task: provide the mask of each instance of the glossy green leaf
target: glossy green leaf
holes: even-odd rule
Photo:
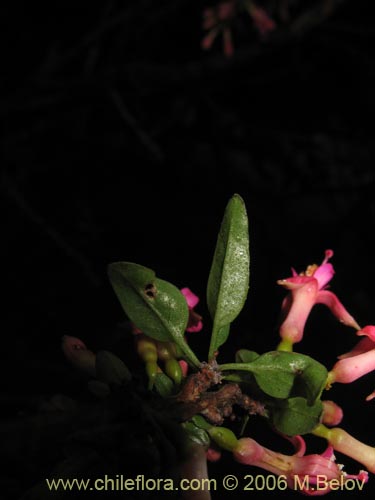
[[[165,398],[170,396],[173,392],[173,383],[171,379],[166,375],[163,373],[157,373],[154,380],[154,387],[161,397]]]
[[[190,440],[198,444],[202,445],[206,447],[210,444],[210,438],[206,430],[203,429],[198,427],[192,422],[186,422],[182,424],[182,426],[185,430]]]
[[[200,362],[185,341],[184,335],[188,320],[188,308],[185,297],[175,286],[163,280],[156,278],[154,271],[134,263],[124,262],[109,264],[108,272],[111,283],[118,298],[125,312],[129,318],[139,329],[152,338],[165,342],[170,341],[176,343],[183,353],[187,361],[195,367],[199,367]]]
[[[272,351],[262,355],[247,363],[233,363],[219,366],[221,370],[249,371],[254,375],[256,382],[261,390],[269,396],[276,398],[285,399],[293,395],[306,397],[309,404],[313,404],[320,395],[325,385],[327,377],[327,371],[325,367],[318,362],[308,356],[299,353],[280,351]]]
[[[300,397],[295,397],[282,401],[277,407],[272,410],[272,422],[275,428],[280,432],[289,436],[305,434],[313,430],[319,422],[323,407],[321,401],[319,400],[312,405],[308,405],[307,399]]]
[[[132,377],[130,372],[122,360],[109,351],[102,350],[96,354],[95,369],[97,378],[101,381],[108,384],[113,384],[120,385],[131,380]]]
[[[249,246],[248,221],[244,202],[240,196],[236,194],[231,199],[226,208],[218,237],[207,286],[207,303],[213,322],[213,328],[209,351],[209,359],[213,358],[216,351],[226,340],[228,336],[230,323],[237,317],[243,306],[247,296],[249,284],[249,265],[250,261]]]

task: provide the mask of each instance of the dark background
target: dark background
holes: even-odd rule
[[[209,53],[200,49],[202,9],[210,3],[186,1],[81,2],[56,1],[39,11],[35,3],[7,2],[0,7],[4,34],[0,107],[2,126],[2,266],[3,309],[2,346],[3,387],[2,431],[7,465],[3,471],[5,498],[16,498],[46,474],[57,455],[52,439],[59,431],[49,430],[47,446],[42,423],[37,432],[31,420],[55,393],[80,398],[86,382],[66,363],[59,346],[63,334],[78,336],[94,350],[112,348],[119,336],[118,327],[125,318],[105,274],[107,263],[120,260],[133,261],[155,269],[158,275],[180,287],[188,286],[202,298],[198,310],[206,320],[206,330],[191,338],[191,344],[203,358],[208,345],[209,323],[204,297],[206,283],[217,234],[226,203],[235,191],[244,198],[249,213],[252,263],[249,299],[221,356],[229,361],[240,346],[262,351],[273,349],[278,341],[276,325],[283,292],[275,280],[289,275],[292,264],[299,272],[312,262],[321,263],[326,248],[333,248],[336,274],[331,286],[361,325],[373,323],[374,283],[373,251],[375,218],[374,193],[374,23],[370,13],[371,1],[333,1],[331,14],[321,9],[324,2],[291,2],[291,21],[280,24],[267,40],[260,39],[248,17],[241,15],[234,28],[235,52],[231,59],[222,56],[220,38]],[[301,350],[332,366],[337,355],[350,349],[356,339],[351,331],[337,324],[326,310],[319,307],[313,312]],[[373,446],[374,409],[364,398],[373,388],[371,375],[351,386],[334,389],[347,414],[343,426]],[[374,489],[372,477],[367,492]],[[135,354],[125,353],[134,362]]]

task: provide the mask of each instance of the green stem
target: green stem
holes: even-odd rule
[[[312,431],[311,433],[316,436],[323,438],[324,438],[329,441],[331,434],[331,430],[324,425],[322,424],[318,424]]]
[[[253,372],[254,370],[253,368],[249,366],[249,363],[229,363],[225,364],[219,365],[219,369],[222,371],[232,370],[239,371],[244,371]]]
[[[194,367],[198,369],[200,368],[201,364],[201,363],[194,353],[188,345],[187,343],[182,340],[181,341],[174,339],[173,340],[183,353],[187,361]]]
[[[278,352],[279,351],[293,352],[293,343],[288,339],[282,339],[278,345],[277,348]]]
[[[212,329],[210,346],[209,348],[208,361],[210,361],[215,358],[215,352],[214,347],[216,342],[216,338],[220,329],[218,328],[217,327],[215,319],[214,321],[213,327]]]

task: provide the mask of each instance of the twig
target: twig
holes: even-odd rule
[[[95,287],[99,287],[101,284],[101,280],[92,269],[86,257],[68,243],[60,233],[48,224],[46,220],[29,204],[11,178],[4,172],[1,179],[1,185],[5,193],[15,204],[20,210],[30,221],[41,229],[69,258],[76,262],[90,282]]]
[[[136,120],[129,111],[126,106],[119,92],[115,89],[111,89],[110,94],[112,100],[121,117],[128,126],[132,129],[139,140],[145,147],[154,157],[158,163],[162,163],[164,158],[163,154],[159,147],[151,138],[140,126]]]

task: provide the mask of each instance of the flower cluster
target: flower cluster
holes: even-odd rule
[[[271,32],[276,28],[276,24],[264,9],[251,0],[223,0],[215,7],[205,9],[203,13],[203,29],[207,32],[201,43],[202,49],[209,50],[220,33],[222,34],[223,48],[223,52],[225,56],[229,57],[233,55],[234,51],[232,32],[232,26],[238,16],[242,11],[248,14],[255,28],[258,32],[261,38],[265,39],[268,35]]]
[[[325,400],[322,396],[335,383],[350,383],[375,370],[375,325],[361,327],[328,286],[335,273],[330,261],[334,252],[327,249],[322,263],[310,265],[301,274],[293,269],[290,277],[277,281],[288,292],[281,305],[280,342],[275,350],[261,354],[243,348],[237,352],[235,363],[218,364],[219,350],[229,336],[231,324],[244,306],[248,289],[249,251],[247,217],[243,200],[235,194],[226,209],[219,235],[207,286],[207,304],[212,320],[212,330],[207,362],[201,362],[188,344],[187,332],[203,332],[202,318],[195,310],[200,299],[188,288],[179,289],[172,284],[158,278],[152,270],[134,263],[122,262],[111,264],[109,270],[110,280],[131,325],[136,351],[144,365],[149,389],[168,401],[168,411],[182,428],[187,441],[194,444],[190,466],[180,469],[187,476],[207,474],[207,460],[217,462],[224,451],[232,453],[234,459],[242,464],[258,467],[278,476],[285,486],[311,496],[320,495],[355,483],[360,490],[368,480],[368,472],[375,473],[375,448],[361,442],[339,427],[344,417],[343,409],[330,399]],[[361,338],[350,352],[341,355],[330,371],[315,359],[292,350],[303,338],[310,312],[316,304],[324,304],[339,322],[352,329]],[[91,352],[79,338],[63,336],[63,352],[70,362],[94,378],[88,386],[101,397],[106,397],[116,385],[115,395],[121,397],[120,385],[132,383],[132,376],[123,361],[107,351]],[[295,452],[289,455],[272,450],[258,443],[247,429],[247,420],[255,415],[268,421],[271,429],[291,442]],[[358,461],[365,469],[349,475],[336,460],[335,451]],[[326,440],[325,450],[320,453],[307,453],[304,435],[308,434]],[[220,15],[229,15],[235,2],[227,2]],[[375,390],[365,400],[375,398]]]

